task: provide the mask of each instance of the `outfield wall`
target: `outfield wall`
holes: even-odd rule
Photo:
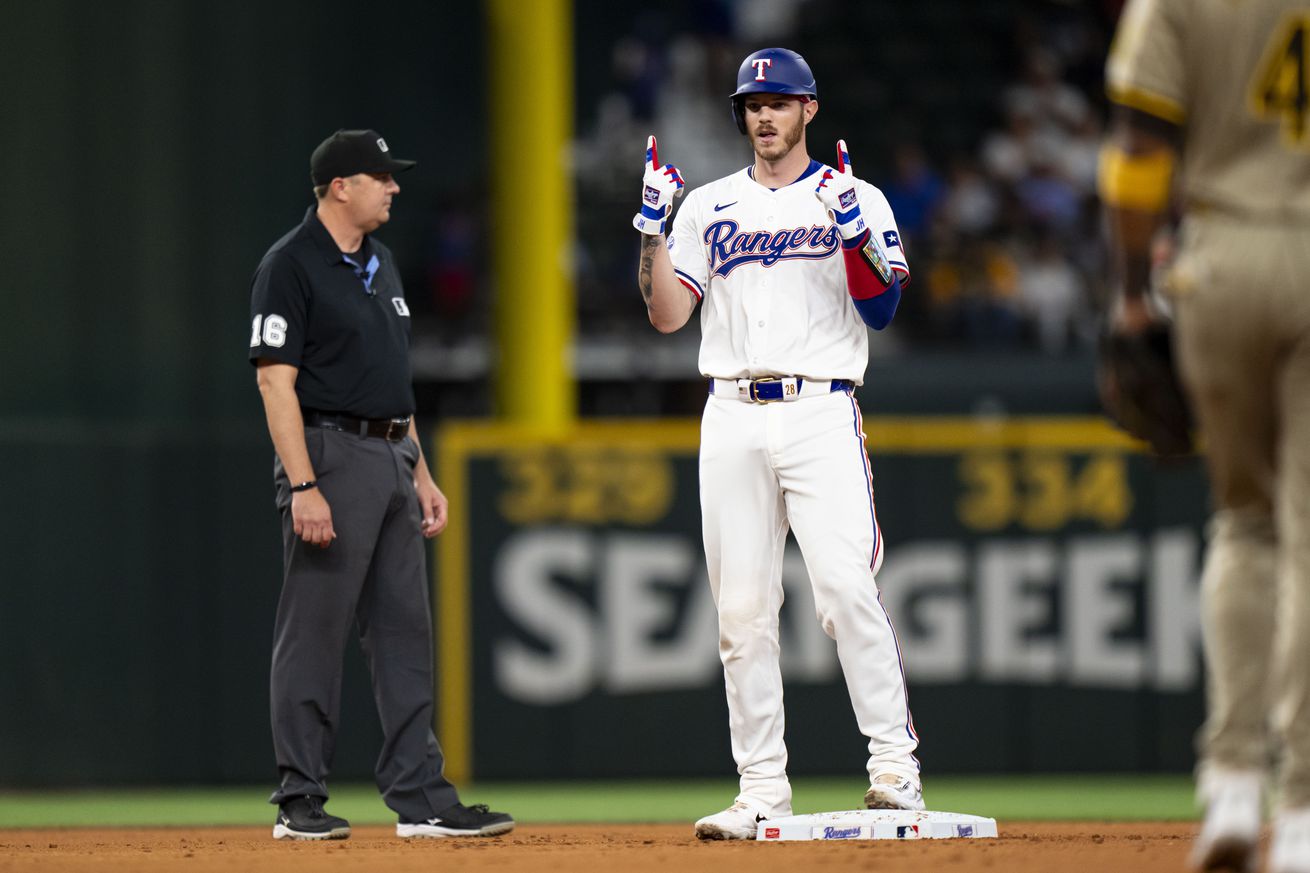
[[[1196,462],[1159,469],[1097,419],[1076,417],[987,419],[865,416],[887,558],[878,580],[903,646],[924,767],[939,772],[1186,770],[1201,713],[1196,584],[1206,491]],[[268,782],[275,777],[268,726],[267,673],[281,561],[267,437],[254,415],[241,425],[222,429],[101,426],[52,441],[39,434],[4,433],[11,455],[25,460],[2,471],[13,511],[6,529],[0,644],[0,786]],[[732,770],[715,633],[700,545],[696,466],[697,422],[688,420],[587,422],[574,433],[549,437],[487,424],[451,424],[429,449],[453,505],[452,526],[435,548],[441,738],[451,754],[451,775],[485,778],[730,774]],[[787,553],[783,643],[791,757],[796,773],[856,773],[863,759],[833,650],[812,616],[803,562],[793,546]],[[348,654],[335,779],[369,779],[381,737],[362,661],[354,644]]]
[[[1161,469],[1097,418],[865,418],[887,555],[878,583],[902,645],[924,766],[950,772],[1182,770],[1192,763],[1191,736],[1201,716],[1197,583],[1206,492],[1196,461]],[[695,421],[587,424],[556,438],[498,425],[452,425],[440,438],[440,477],[455,506],[468,506],[439,544],[440,720],[452,775],[498,778],[694,775],[732,770],[715,625],[700,542]],[[858,772],[864,757],[832,644],[816,622],[803,559],[792,541],[784,565],[783,659],[791,762],[797,772]]]

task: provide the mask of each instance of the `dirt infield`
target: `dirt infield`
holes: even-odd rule
[[[701,842],[692,837],[690,825],[525,825],[501,839],[398,840],[390,827],[359,827],[350,840],[318,843],[273,842],[268,828],[61,830],[0,830],[0,871],[101,871],[143,873],[154,871],[282,873],[304,869],[320,873],[385,870],[389,873],[428,873],[442,869],[471,873],[517,871],[700,871],[710,873],[878,870],[912,873],[919,871],[987,871],[991,873],[1111,871],[1183,871],[1194,823],[1023,823],[1001,822],[999,840],[808,842],[778,844]]]

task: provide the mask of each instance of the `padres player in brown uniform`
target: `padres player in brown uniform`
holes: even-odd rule
[[[1272,840],[1267,869],[1273,873],[1310,872],[1310,3],[1287,0],[1129,0],[1107,65],[1107,84],[1116,114],[1102,157],[1101,191],[1108,210],[1119,288],[1111,329],[1121,334],[1144,331],[1159,319],[1147,296],[1150,243],[1175,193],[1183,214],[1178,255],[1161,282],[1174,314],[1177,361],[1203,437],[1215,509],[1202,581],[1202,620],[1208,672],[1208,717],[1199,739],[1198,795],[1206,813],[1192,853],[1193,867],[1208,869],[1254,869],[1265,788],[1274,787]],[[1277,755],[1277,785],[1266,785],[1267,765]]]

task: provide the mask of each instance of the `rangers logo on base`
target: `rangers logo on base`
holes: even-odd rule
[[[865,839],[871,838],[871,830],[867,827],[858,826],[844,827],[836,827],[829,826],[821,828],[815,828],[813,834],[815,839],[832,840]]]

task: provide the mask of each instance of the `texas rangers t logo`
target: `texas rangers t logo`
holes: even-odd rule
[[[771,58],[761,58],[751,61],[752,65],[756,68],[756,72],[755,81],[765,81],[764,69],[771,66],[772,61]]]

